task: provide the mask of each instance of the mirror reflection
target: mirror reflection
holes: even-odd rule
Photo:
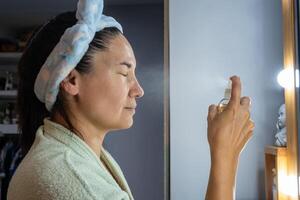
[[[182,1],[170,1],[170,88],[171,164],[171,196],[175,199],[204,199],[209,186],[205,180],[210,180],[214,165],[221,168],[215,176],[216,180],[224,178],[226,165],[231,162],[230,159],[218,159],[220,164],[214,164],[213,154],[211,150],[225,152],[225,150],[207,144],[207,136],[210,127],[207,121],[208,106],[212,104],[217,105],[224,96],[229,77],[237,74],[241,80],[241,97],[247,96],[251,98],[250,115],[255,124],[253,135],[245,145],[239,156],[235,179],[234,190],[235,199],[247,200],[266,199],[297,199],[297,174],[296,170],[297,134],[294,130],[296,119],[294,115],[296,109],[291,107],[295,99],[291,92],[294,86],[292,69],[292,79],[288,76],[287,82],[292,84],[292,89],[286,89],[280,85],[277,79],[278,74],[284,69],[294,67],[293,58],[291,47],[294,43],[291,34],[294,27],[288,26],[290,18],[285,16],[294,16],[290,6],[297,1],[259,1],[220,1],[216,2],[201,0],[187,3]],[[282,119],[280,106],[287,104],[286,113],[286,146]],[[232,177],[219,185],[223,188],[231,184]],[[219,192],[219,196],[214,199],[229,199],[233,197],[225,198],[226,193]],[[230,145],[231,138],[227,136],[227,141],[219,140]],[[215,189],[210,190],[215,194],[222,190]],[[234,149],[233,144],[226,147]]]

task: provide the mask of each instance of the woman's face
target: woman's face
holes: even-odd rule
[[[135,75],[136,63],[135,57],[132,49],[128,41],[123,35],[120,34],[110,41],[108,50],[95,53],[92,61],[93,65],[93,71],[82,76],[79,91],[78,98],[80,109],[85,118],[98,127],[105,130],[112,130],[125,129],[131,127],[133,123],[133,116],[135,113],[135,108],[137,105],[136,98],[144,96],[144,92]]]

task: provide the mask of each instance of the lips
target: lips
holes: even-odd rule
[[[127,109],[136,109],[136,106],[132,106],[130,107],[124,107]]]
[[[130,112],[136,113],[135,112],[135,108],[137,107],[126,107],[125,109]]]

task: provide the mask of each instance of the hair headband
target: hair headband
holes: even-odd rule
[[[48,111],[50,112],[56,100],[59,89],[60,82],[75,68],[88,49],[90,43],[93,39],[96,32],[108,27],[117,27],[123,34],[122,26],[113,18],[102,14],[103,10],[103,0],[79,0],[76,13],[77,23],[65,31],[60,40],[50,54],[38,73],[34,86],[34,91],[38,99],[45,104]]]

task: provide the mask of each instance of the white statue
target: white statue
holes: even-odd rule
[[[286,129],[286,113],[285,104],[282,104],[279,109],[278,115],[279,114],[277,123],[276,124],[277,132],[275,136],[276,139],[275,144],[277,146],[286,146],[287,142]]]

